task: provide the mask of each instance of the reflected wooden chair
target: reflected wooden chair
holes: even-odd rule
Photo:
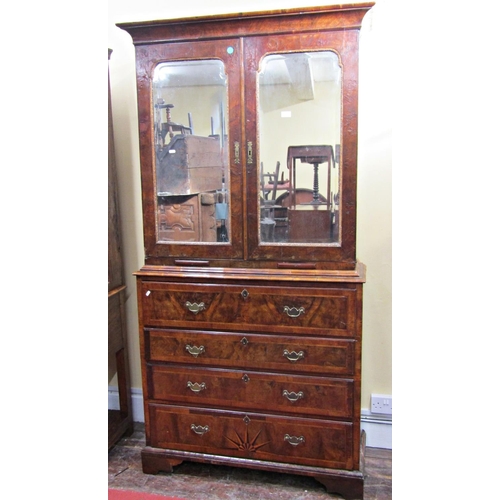
[[[267,201],[269,200],[269,193],[273,193],[270,200],[275,200],[276,196],[279,179],[280,162],[277,160],[276,167],[274,173],[264,173],[264,167],[261,161],[261,187],[263,199]]]
[[[302,146],[289,146],[287,156],[287,163],[290,179],[290,203],[288,212],[289,232],[289,239],[293,242],[331,242],[333,200],[331,192],[331,176],[334,165],[334,155],[332,146],[322,145],[304,145]],[[305,202],[297,200],[297,167],[301,164],[313,165],[312,200]],[[319,165],[328,163],[326,198],[319,193]]]

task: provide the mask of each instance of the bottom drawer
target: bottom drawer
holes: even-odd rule
[[[316,419],[287,418],[251,413],[230,412],[217,410],[204,410],[155,404],[149,404],[149,446],[161,448],[247,458],[332,468],[353,469],[353,424],[346,422],[334,422]]]

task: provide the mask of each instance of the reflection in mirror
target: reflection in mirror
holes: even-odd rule
[[[328,244],[339,245],[339,187],[341,143],[341,70],[337,54],[331,51],[289,53],[268,55],[262,59],[258,80],[258,108],[260,169],[259,186],[261,215],[260,220],[260,244]]]
[[[222,61],[217,60],[167,62],[159,64],[154,70],[153,89],[154,138],[157,202],[157,240],[161,242],[178,243],[224,243],[230,241],[229,196],[227,188],[229,184],[227,137],[227,77]]]

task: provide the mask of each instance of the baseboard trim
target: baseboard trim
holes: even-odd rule
[[[144,417],[143,394],[141,389],[131,388],[131,395],[132,417],[134,422],[144,423]],[[120,410],[119,402],[119,398],[118,387],[114,386],[108,386],[108,410]]]
[[[367,409],[361,409],[361,429],[366,431],[366,446],[375,448],[392,449],[392,416],[386,416],[388,417],[373,414]]]
[[[392,449],[392,417],[385,417],[373,414],[367,409],[361,409],[361,429],[366,431],[366,446],[377,448]],[[144,423],[144,410],[142,389],[132,388],[131,391],[132,416],[134,422]],[[115,410],[119,409],[119,399],[118,388],[115,386],[108,386],[108,409]]]

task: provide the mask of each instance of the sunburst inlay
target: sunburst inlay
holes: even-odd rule
[[[226,436],[224,437],[227,439],[235,446],[235,448],[231,447],[230,449],[235,449],[240,451],[244,451],[255,452],[259,449],[268,444],[270,441],[258,444],[257,443],[261,430],[256,434],[254,438],[250,439],[249,434],[248,428],[247,426],[244,438],[242,438],[235,430],[234,432],[236,435],[236,440],[230,438]]]

